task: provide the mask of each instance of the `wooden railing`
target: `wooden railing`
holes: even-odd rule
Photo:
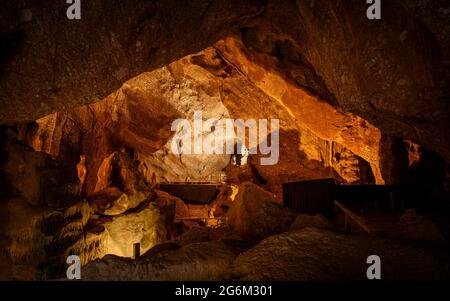
[[[335,199],[334,203],[337,208],[344,212],[345,216],[345,230],[346,232],[350,232],[350,220],[351,220],[362,229],[366,232],[371,235],[374,234],[373,232],[368,225],[368,222],[363,218],[359,216],[354,213],[348,208],[341,203]]]

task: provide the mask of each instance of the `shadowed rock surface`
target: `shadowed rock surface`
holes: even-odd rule
[[[306,228],[310,228],[308,227],[327,230],[333,230],[333,224],[324,216],[320,214],[315,215],[299,214],[292,224],[291,223],[290,231],[297,231]]]
[[[352,236],[311,228],[307,228],[296,232],[288,232],[266,238],[248,251],[240,245],[214,241],[188,244],[180,248],[175,245],[160,248],[154,252],[150,251],[137,261],[107,255],[101,260],[90,263],[82,269],[83,280],[222,280],[226,279],[264,281],[271,280],[284,281],[295,280],[299,281],[348,280],[366,280],[367,256],[374,254],[380,256],[382,264],[382,280],[445,280],[450,275],[448,254],[432,248],[423,247],[422,249],[401,242],[362,236]]]
[[[283,207],[277,203],[272,194],[264,190],[251,182],[244,182],[239,187],[239,191],[235,198],[228,213],[228,222],[235,232],[244,239],[252,242],[256,242],[271,235],[283,232],[288,230],[291,224],[296,218],[295,212]]]
[[[313,280],[317,281],[326,280],[367,280],[366,271],[368,267],[366,260],[369,255],[378,255],[381,260],[381,266],[382,280],[445,280],[450,276],[449,256],[444,252],[435,253],[436,249],[419,248],[397,241],[386,240],[364,236],[352,236],[311,228],[307,228],[297,232],[289,232],[267,238],[253,248],[237,257],[233,264],[231,277],[235,279],[264,281],[271,280]]]
[[[157,280],[188,281],[197,280],[201,281],[212,280],[221,280],[225,279],[228,269],[237,254],[233,249],[227,246],[224,242],[216,241],[195,243],[173,250],[164,250],[155,254],[150,251],[150,256],[145,256],[134,262],[134,261],[112,256],[107,256],[101,260],[88,265],[82,269],[83,280]]]

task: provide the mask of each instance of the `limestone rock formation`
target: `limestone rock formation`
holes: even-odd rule
[[[390,234],[397,238],[408,240],[419,241],[425,241],[437,243],[441,243],[445,242],[445,239],[437,224],[428,218],[424,216],[417,214],[414,209],[408,209],[401,217],[399,223],[400,228],[397,232]]]
[[[94,215],[85,217],[83,222],[75,220],[62,228],[57,234],[54,240],[54,244],[60,247],[53,247],[60,256],[79,255],[83,266],[84,265],[96,259],[102,258],[106,255],[111,254],[122,257],[133,258],[134,254],[134,245],[138,243],[140,248],[140,254],[143,254],[154,246],[167,240],[167,230],[165,226],[165,220],[160,210],[153,204],[151,203],[142,208],[130,211],[118,215],[107,217],[101,217]]]
[[[47,205],[53,207],[65,206],[78,199],[81,192],[77,175],[76,167],[71,160],[54,160],[47,154],[33,151],[33,149],[19,141],[21,135],[13,129],[7,129],[3,138],[4,150],[7,154],[2,161],[2,171],[4,178],[1,184],[3,192],[2,198],[15,197],[20,198],[34,205]]]
[[[65,17],[68,6],[65,2],[55,0],[38,3],[27,1],[20,4],[9,0],[4,3],[0,18],[1,58],[2,70],[0,96],[2,110],[0,119],[2,124],[35,120],[55,111],[60,111],[100,100],[119,88],[123,82],[143,72],[160,67],[184,56],[210,46],[217,39],[262,11],[264,6],[256,1],[217,1],[209,5],[205,2],[197,2],[182,6],[178,1],[167,1],[149,2],[138,0],[129,1],[120,5],[115,5],[107,0],[83,3],[83,18],[77,22],[72,22]],[[20,20],[21,10],[28,10],[32,17],[31,21]],[[30,85],[30,80],[40,84]],[[17,89],[24,92],[16,94]],[[13,96],[17,94],[17,99],[13,100]]]
[[[319,229],[330,230],[334,229],[333,225],[325,216],[318,214],[317,215],[299,214],[295,220],[292,224],[290,228],[290,231],[295,231],[310,227]]]
[[[290,225],[296,219],[296,214],[288,209],[282,207],[277,203],[272,194],[250,182],[246,182],[239,185],[239,190],[228,213],[228,222],[234,231],[244,239],[250,241],[255,242],[269,236],[289,230]]]
[[[448,259],[448,254],[441,254],[437,258],[425,250],[399,242],[362,236],[350,236],[312,228],[306,228],[300,231],[284,233],[267,238],[251,249],[239,255],[233,263],[231,275],[232,279],[260,281],[276,280],[280,281],[299,280],[319,281],[326,280],[366,280],[367,260],[368,254],[375,254],[381,257],[382,263],[382,276],[384,280],[431,280],[448,279],[449,275],[448,263],[442,266],[442,260]]]
[[[203,122],[212,118],[222,121],[226,118],[230,118],[229,112],[221,100],[220,85],[220,80],[203,68],[190,62],[190,55],[172,63],[166,67],[153,72],[146,76],[151,80],[164,80],[167,86],[163,87],[157,86],[153,87],[153,93],[159,93],[164,96],[167,102],[179,112],[181,116],[190,122],[191,128],[189,132],[179,126],[173,129],[172,135],[183,136],[188,136],[191,140],[194,135],[200,135],[203,142],[209,137],[215,135],[211,128],[203,128],[199,133],[195,132],[193,126],[194,112],[201,112]],[[222,170],[230,163],[230,155],[225,153],[212,155],[203,153],[194,155],[194,146],[191,144],[191,154],[174,154],[172,145],[177,142],[174,136],[172,139],[168,139],[164,146],[152,154],[139,154],[143,174],[150,180],[154,173],[156,181],[208,181],[212,178],[219,179]],[[176,118],[166,120],[170,125]],[[225,141],[229,138],[224,136],[221,141]]]
[[[155,279],[186,280],[239,279],[266,280],[364,278],[366,254],[382,254],[385,279],[448,279],[448,258],[429,254],[409,246],[405,240],[443,242],[443,235],[436,222],[408,210],[387,237],[404,240],[400,242],[326,232],[333,226],[321,216],[298,215],[280,206],[284,182],[331,178],[342,184],[406,184],[430,186],[430,196],[448,207],[450,178],[450,11],[446,0],[383,1],[382,20],[366,19],[367,2],[359,0],[316,1],[310,0],[237,0],[191,1],[188,5],[177,0],[83,1],[81,20],[67,20],[65,1],[3,0],[0,11],[0,268],[15,279],[56,278],[68,254],[79,254],[90,279]],[[275,165],[263,165],[260,160],[268,155],[250,153],[250,138],[244,138],[244,154],[229,153],[209,154],[204,152],[178,155],[172,148],[187,146],[176,138],[214,138],[223,130],[216,123],[194,132],[172,122],[183,119],[191,123],[199,110],[203,120],[279,120],[279,133],[272,128],[259,139],[257,148],[279,136],[279,157]],[[219,197],[210,204],[191,205],[158,189],[162,182],[198,182],[223,185]],[[134,243],[140,243],[142,258],[134,262],[119,257],[132,257]],[[235,236],[259,245],[235,258],[249,247]],[[225,227],[211,217],[227,220],[229,228]],[[219,142],[231,141],[228,133]]]
[[[193,227],[193,228],[185,232],[176,239],[177,243],[182,246],[187,245],[193,243],[198,243],[203,242],[210,241],[210,234],[211,230],[209,228],[205,227]]]
[[[44,219],[45,212],[42,208],[33,205],[22,199],[14,198],[7,202],[2,202],[2,206],[7,210],[2,210],[1,217],[3,222],[0,228],[0,250],[12,263],[24,265],[25,264],[33,265],[43,259],[45,255],[45,247],[51,242],[51,236],[42,231],[41,225]]]
[[[167,235],[162,216],[160,214],[159,210],[152,205],[150,205],[146,208],[136,213],[131,213],[119,216],[113,217],[110,222],[105,222],[103,225],[109,235],[107,240],[106,249],[106,254],[111,254],[119,256],[133,258],[133,248],[135,243],[140,243],[140,252],[143,254],[156,244],[163,242],[167,239]]]
[[[216,45],[219,52],[226,60],[231,62],[245,77],[275,101],[279,106],[283,107],[290,118],[301,130],[300,135],[305,130],[324,140],[340,143],[349,150],[363,158],[372,165],[372,171],[381,183],[383,178],[379,169],[379,143],[382,135],[377,128],[357,116],[350,114],[346,114],[323,101],[318,97],[310,94],[285,78],[281,70],[272,67],[275,63],[275,58],[247,49],[239,39],[231,37],[220,41]],[[286,151],[283,155],[293,152]]]
[[[184,56],[204,49],[225,36],[240,34],[247,47],[272,57],[271,68],[281,70],[289,81],[329,103],[361,116],[390,135],[405,137],[438,152],[448,159],[448,144],[437,137],[449,137],[448,118],[448,39],[444,33],[449,24],[444,4],[418,1],[393,1],[383,5],[384,17],[381,27],[365,18],[366,3],[353,0],[350,5],[340,1],[310,5],[308,1],[218,1],[211,5],[199,2],[187,8],[179,5],[177,1],[160,1],[150,4],[136,0],[127,3],[124,7],[111,5],[105,1],[93,4],[85,4],[83,20],[73,23],[49,11],[64,13],[67,7],[57,1],[48,1],[42,7],[27,0],[21,6],[10,0],[2,11],[2,65],[4,70],[1,78],[2,124],[35,120],[49,113],[75,107],[81,104],[98,101],[119,88],[124,81],[143,72],[168,64]],[[20,20],[21,10],[30,11],[32,22]],[[50,60],[60,67],[55,69],[44,63]],[[122,13],[126,10],[130,11],[125,19]],[[289,93],[284,96],[285,100],[294,96]],[[164,15],[177,16],[165,20]],[[371,32],[371,38],[367,39],[367,32]],[[24,92],[15,94],[16,88]],[[90,28],[97,28],[94,35]],[[98,13],[106,9],[107,13]]]
[[[56,113],[50,116],[37,120],[37,130],[30,138],[29,144],[39,151],[43,151],[55,157],[75,153],[84,156],[84,165],[86,169],[83,191],[87,195],[107,187],[113,179],[111,179],[117,169],[115,176],[122,177],[123,185],[135,185],[136,172],[126,170],[138,168],[135,164],[133,151],[145,154],[151,154],[161,148],[171,136],[170,124],[165,121],[175,119],[180,116],[179,112],[168,104],[166,95],[153,94],[154,86],[160,86],[157,81],[159,77],[156,73],[154,76],[149,78],[145,75],[135,79],[136,86],[131,82],[126,84],[119,90],[102,101],[92,105],[80,107],[65,113]],[[134,187],[118,187],[126,190]]]
[[[229,240],[227,241],[233,240],[237,241],[240,240],[239,236],[234,233],[227,227],[216,228],[206,227],[195,227],[180,235],[176,240],[177,243],[182,246],[194,243],[209,241],[218,240],[216,241],[223,240]]]
[[[209,242],[195,243],[187,245],[177,249],[168,250],[164,250],[154,253],[150,251],[148,256],[144,256],[134,262],[129,260],[111,256],[107,256],[101,260],[93,262],[82,269],[83,280],[148,280],[195,281],[218,280],[226,279],[229,266],[233,261],[239,250],[233,247],[229,247],[226,243],[218,241],[211,241]]]
[[[389,166],[383,175],[380,163],[395,160],[389,149],[377,154],[380,140],[371,140],[370,135],[379,136],[379,131],[351,115],[336,112],[330,105],[320,103],[318,99],[300,93],[307,101],[311,111],[301,113],[306,115],[299,119],[292,115],[294,102],[280,102],[270,94],[270,88],[256,86],[251,74],[242,74],[243,64],[251,65],[243,45],[234,39],[227,39],[199,53],[185,57],[163,68],[140,75],[124,84],[120,90],[95,105],[85,106],[69,112],[67,116],[59,114],[46,117],[37,121],[37,131],[31,136],[30,143],[35,149],[44,151],[54,156],[67,152],[73,152],[72,146],[82,154],[86,171],[83,182],[84,192],[89,194],[107,187],[112,181],[113,166],[121,169],[126,177],[127,169],[136,169],[132,165],[138,164],[138,171],[147,182],[153,185],[162,181],[218,181],[227,171],[227,167],[231,162],[229,154],[218,155],[204,154],[174,154],[172,148],[175,138],[169,127],[162,124],[164,119],[168,126],[178,115],[192,122],[194,111],[201,111],[203,122],[212,117],[222,121],[226,119],[280,119],[280,154],[276,167],[260,165],[260,155],[250,155],[247,161],[250,180],[254,179],[281,198],[281,184],[286,181],[332,177],[341,182],[356,183],[389,182]],[[326,134],[321,130],[312,130],[317,123],[321,124],[325,121],[311,113],[313,109],[321,111],[325,109],[339,117],[335,120],[329,119],[328,130],[338,132],[348,127],[352,127],[352,133],[362,133],[363,138],[344,142],[340,137]],[[203,129],[202,140],[216,133],[211,129]],[[161,120],[152,126],[142,121],[146,117]],[[165,114],[154,110],[157,104],[167,109]],[[359,152],[361,148],[372,151],[370,157]],[[366,158],[371,158],[368,162],[348,149],[353,149]],[[117,151],[115,145],[125,145],[125,151]],[[244,175],[246,168],[245,163],[239,172]],[[222,53],[222,45],[226,45],[227,53]],[[230,59],[245,61],[230,63]],[[141,108],[137,106],[138,102],[145,105]],[[228,141],[229,137],[225,136],[222,141]]]
[[[449,276],[448,263],[442,266],[442,260],[448,259],[448,254],[439,253],[437,257],[431,254],[425,249],[418,248],[401,242],[364,236],[350,236],[312,228],[306,228],[299,231],[275,235],[265,239],[255,246],[249,249],[245,246],[227,241],[210,241],[187,244],[181,247],[173,244],[158,245],[136,261],[109,255],[82,268],[83,280],[176,280],[180,281],[193,280],[244,280],[261,281],[274,280],[278,281],[289,280],[366,280],[366,265],[367,254],[377,253],[383,260],[382,279],[393,280],[403,279],[414,280],[444,280]]]
[[[93,194],[89,197],[89,201],[94,212],[98,214],[106,215],[110,216],[119,215],[129,210],[137,207],[147,200],[151,200],[151,191],[136,191],[131,194],[127,194],[123,192],[116,187],[108,187]]]
[[[174,204],[175,206],[175,212],[174,216],[175,218],[179,218],[189,216],[189,210],[187,206],[181,199],[161,190],[155,190],[156,196],[156,200],[154,201],[158,204],[164,205],[169,204]]]
[[[223,185],[222,185],[216,198],[211,205],[212,207],[212,213],[214,217],[225,217],[228,211],[231,206],[235,196],[238,193],[234,191],[238,189],[237,187],[239,186],[233,185],[225,184]]]

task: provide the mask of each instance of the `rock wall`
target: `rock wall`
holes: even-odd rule
[[[325,2],[295,1],[216,1],[212,4],[198,1],[186,7],[175,1],[158,1],[150,3],[134,0],[121,5],[111,5],[107,0],[83,4],[83,18],[75,23],[65,19],[66,4],[56,0],[37,3],[30,1],[17,2],[9,0],[4,5],[1,15],[1,60],[2,70],[0,78],[1,123],[15,123],[35,120],[52,112],[59,111],[100,100],[116,90],[127,80],[142,73],[168,64],[188,54],[204,49],[224,37],[240,34],[247,47],[273,58],[276,68],[283,71],[284,79],[293,81],[295,87],[309,92],[338,108],[356,114],[390,135],[406,138],[440,154],[449,161],[449,140],[437,138],[449,136],[448,36],[449,20],[445,1],[390,1],[383,4],[383,18],[379,23],[366,19],[367,4],[358,0]],[[351,150],[373,164],[369,149]],[[293,102],[296,94],[288,93],[275,99]],[[267,81],[267,85],[279,85],[275,82]]]
[[[392,162],[396,159],[389,148],[380,149],[381,135],[379,130],[358,117],[338,111],[328,104],[283,81],[282,75],[254,63],[257,59],[250,59],[251,52],[238,40],[227,39],[201,52],[186,57],[160,69],[139,75],[124,84],[121,89],[96,104],[80,107],[74,110],[54,114],[38,120],[27,137],[30,144],[37,150],[46,152],[55,157],[69,153],[80,157],[83,162],[83,192],[89,195],[108,186],[109,161],[114,152],[125,152],[139,167],[133,172],[141,174],[148,183],[157,183],[163,181],[203,181],[216,180],[226,173],[233,178],[225,169],[230,164],[230,155],[185,154],[177,155],[172,152],[175,131],[171,131],[171,123],[178,118],[185,118],[192,124],[194,112],[201,111],[203,122],[210,118],[225,119],[280,119],[280,154],[278,163],[273,166],[260,165],[260,155],[250,155],[249,161],[250,168],[269,189],[279,195],[282,182],[297,180],[331,177],[345,183],[379,183],[390,182],[390,164],[381,166],[381,162]],[[291,101],[281,101],[276,97],[288,93],[289,88],[299,95]],[[258,74],[270,74],[272,84],[279,80],[277,87],[266,86]],[[204,128],[201,134],[203,139],[214,134],[212,129]],[[321,112],[329,115],[321,115],[314,112]],[[225,134],[222,141],[229,139]],[[241,70],[255,70],[246,73]],[[263,56],[258,59],[271,59]],[[245,174],[245,166],[241,171]]]

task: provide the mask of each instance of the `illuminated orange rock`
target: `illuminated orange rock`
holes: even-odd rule
[[[86,166],[86,157],[85,155],[81,155],[80,157],[80,161],[77,165],[78,178],[80,183],[80,194],[84,194],[84,185],[86,178],[87,171]]]
[[[111,184],[112,162],[116,152],[127,153],[134,166],[129,174],[126,167],[118,169],[122,182],[132,186],[121,190],[133,189],[134,178],[137,174],[154,187],[163,181],[210,181],[221,177],[230,162],[229,154],[219,155],[174,155],[171,150],[171,144],[174,133],[170,128],[171,122],[180,117],[192,120],[194,110],[201,110],[204,118],[280,119],[280,154],[278,163],[272,167],[259,164],[261,157],[257,154],[249,157],[249,166],[240,168],[238,177],[228,173],[229,178],[242,178],[235,183],[247,180],[255,181],[274,193],[280,201],[282,182],[332,177],[342,183],[394,183],[400,177],[391,175],[396,168],[389,138],[378,129],[361,118],[341,111],[319,97],[312,94],[304,87],[300,87],[278,67],[276,58],[247,49],[238,38],[227,38],[200,52],[183,58],[159,69],[142,74],[128,81],[117,91],[98,103],[78,108],[66,113],[56,113],[37,121],[37,130],[30,142],[36,150],[45,151],[54,157],[60,154],[75,152],[85,156],[84,166],[86,170],[82,190],[88,195],[105,188]],[[206,131],[201,134],[207,136],[210,132]]]
[[[179,198],[169,194],[169,193],[159,190],[155,190],[157,198],[156,199],[156,203],[169,204],[173,204],[175,205],[175,209],[174,218],[178,218],[185,217],[189,216],[189,212],[188,208],[184,202]]]
[[[378,183],[384,183],[379,167],[379,146],[382,132],[361,118],[348,113],[343,113],[318,97],[310,95],[307,91],[303,90],[281,74],[280,70],[273,67],[276,63],[273,58],[247,50],[241,42],[233,38],[228,38],[218,42],[216,46],[222,55],[244,74],[246,78],[253,83],[267,95],[277,102],[279,106],[283,107],[300,128],[306,128],[317,136],[325,140],[337,142],[361,157],[371,164],[373,172]]]
[[[162,147],[172,134],[168,120],[176,119],[180,113],[167,102],[168,95],[158,94],[153,93],[155,87],[161,87],[158,74],[149,77],[147,73],[126,83],[123,87],[100,102],[74,109],[68,112],[52,114],[37,121],[37,130],[29,143],[37,150],[51,154],[54,158],[65,153],[77,152],[86,156],[85,167],[86,165],[85,185],[86,193],[90,194],[95,191],[98,180],[98,170],[106,158],[114,152],[126,148],[132,149],[145,154],[150,154]],[[100,182],[97,190],[106,187],[104,182],[108,166],[103,166],[100,175]]]
[[[137,207],[143,203],[143,202],[152,200],[153,194],[149,191],[137,191],[125,193],[116,187],[108,187],[97,192],[91,195],[88,199],[91,207],[95,213],[104,215],[113,216],[122,214],[129,210]]]
[[[239,186],[239,190],[228,213],[228,222],[236,233],[243,238],[249,241],[255,242],[272,235],[283,232],[288,230],[291,224],[296,219],[296,214],[288,209],[283,208],[277,202],[272,194],[254,184],[246,181]]]
[[[227,213],[232,204],[233,200],[232,199],[233,192],[232,187],[226,184],[221,187],[217,197],[216,198],[212,204],[212,215],[215,217],[222,217],[226,216]]]
[[[156,244],[163,242],[167,239],[167,231],[164,225],[164,219],[157,208],[152,203],[147,207],[140,211],[113,217],[111,221],[103,224],[108,234],[106,249],[106,254],[113,254],[119,256],[132,258],[134,254],[133,249],[135,243],[140,243],[140,253],[143,254]]]

